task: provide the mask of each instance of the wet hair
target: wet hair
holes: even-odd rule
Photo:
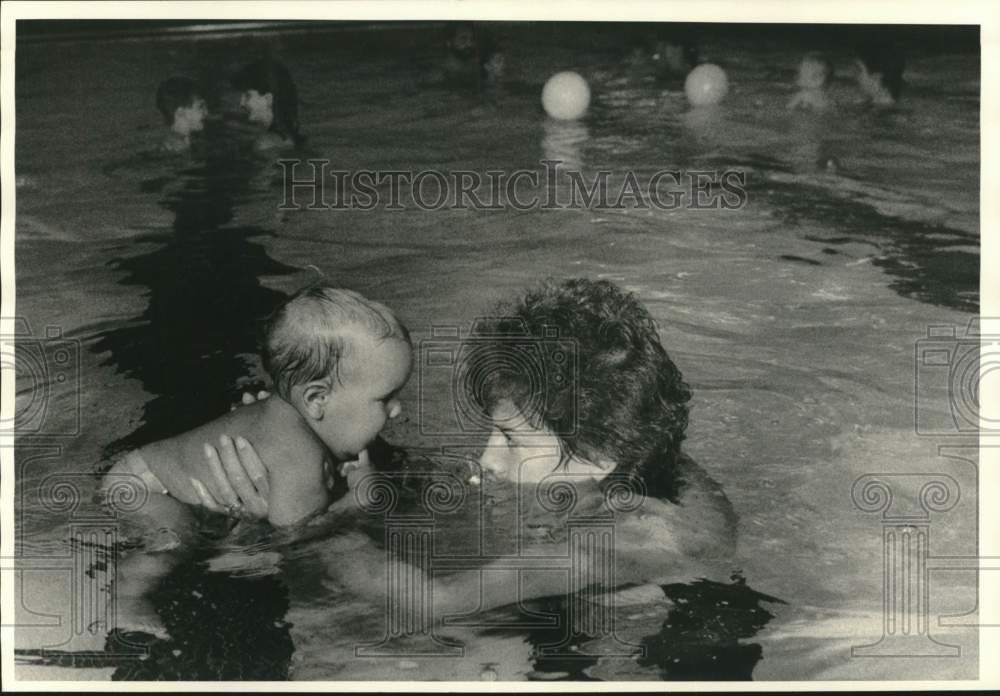
[[[272,107],[273,119],[270,130],[299,144],[303,139],[299,131],[298,106],[298,96],[297,89],[286,67],[282,64],[270,58],[265,58],[246,65],[234,75],[231,80],[233,87],[241,92],[254,90],[263,95],[270,93],[273,97]]]
[[[636,481],[665,492],[673,478],[688,420],[689,387],[663,347],[654,320],[636,297],[606,280],[573,279],[558,283],[549,281],[512,304],[500,305],[496,316],[476,323],[463,379],[466,396],[488,415],[500,401],[509,398],[534,427],[546,427],[560,440],[564,462],[573,454],[593,463],[607,458],[618,465],[608,480]],[[533,354],[539,369],[523,367]]]
[[[318,282],[301,290],[284,302],[264,323],[261,354],[263,366],[273,380],[277,393],[287,400],[294,386],[332,377],[338,383],[344,383],[344,362],[352,353],[359,335],[366,335],[380,343],[387,340],[400,340],[410,344],[409,332],[388,307],[365,298],[357,292]]]
[[[869,74],[878,75],[882,85],[889,93],[893,100],[898,100],[902,91],[905,62],[902,52],[897,46],[880,43],[871,42],[861,45],[858,51],[858,57]]]
[[[173,125],[176,111],[179,108],[192,106],[201,95],[194,81],[189,78],[176,76],[164,80],[158,87],[156,97],[156,105],[168,125]]]

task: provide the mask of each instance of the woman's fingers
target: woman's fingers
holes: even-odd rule
[[[192,477],[190,481],[199,499],[200,505],[215,512],[225,512],[224,508],[213,498],[204,485],[198,480]]]
[[[223,435],[219,441],[219,450],[207,444],[203,448],[211,476],[208,481],[204,482],[216,500],[225,507],[228,508],[238,503],[239,499],[228,479],[220,459],[220,453],[225,457],[226,441],[231,449],[232,443],[230,439]]]
[[[260,459],[252,445],[242,437],[237,437],[235,441],[239,460],[256,489],[265,499],[270,495],[269,482],[267,470]]]
[[[243,460],[243,453],[237,454],[236,448],[232,439],[224,435],[220,439],[219,452],[226,482],[232,489],[238,500],[236,501],[246,513],[255,518],[265,517],[267,513],[267,504],[265,499],[260,496],[250,479],[249,472]],[[244,450],[251,449],[244,440]]]
[[[218,448],[206,443],[203,448],[205,457],[211,475],[208,485],[192,478],[192,483],[203,506],[213,511],[231,513],[236,508],[255,518],[262,518],[268,515],[267,494],[268,488],[266,470],[250,444],[242,438],[238,438],[242,446],[239,453],[232,439],[224,435],[219,438]]]
[[[268,508],[269,488],[268,473],[252,445],[244,437],[237,437],[235,441],[236,451],[231,462],[224,451],[223,462],[231,480],[244,503],[251,506],[255,513],[262,517],[267,515]],[[240,485],[236,485],[238,478]],[[240,487],[245,485],[245,489]]]
[[[270,392],[264,390],[256,392],[256,395],[251,392],[242,392],[240,399],[240,403],[234,404],[230,407],[230,411],[233,411],[241,405],[245,406],[250,405],[267,398],[270,396]]]

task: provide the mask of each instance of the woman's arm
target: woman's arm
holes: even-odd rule
[[[717,484],[694,462],[686,459],[682,462],[684,483],[677,504],[649,498],[636,511],[621,515],[614,522],[613,544],[605,548],[575,544],[571,559],[568,543],[532,544],[531,553],[511,559],[493,560],[476,569],[430,574],[420,567],[395,558],[370,543],[360,544],[344,558],[331,565],[331,573],[362,596],[398,603],[406,601],[404,589],[430,586],[433,599],[433,621],[439,621],[451,614],[481,611],[548,596],[561,595],[585,589],[592,596],[626,585],[653,583],[688,582],[702,578],[728,580],[732,565],[735,519],[730,504]],[[251,445],[233,448],[231,442],[214,455],[222,460],[213,470],[225,472],[243,500],[252,499],[245,473],[261,465]],[[357,475],[347,480],[352,491],[356,485]],[[552,558],[550,563],[539,565],[542,557]],[[402,606],[401,611],[420,608]],[[344,499],[354,500],[350,492]]]

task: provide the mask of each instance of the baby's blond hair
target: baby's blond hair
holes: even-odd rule
[[[291,297],[268,318],[265,324],[261,355],[264,368],[271,376],[278,394],[287,399],[294,386],[333,376],[341,384],[344,359],[349,356],[359,336],[367,336],[378,342],[394,339],[410,343],[409,332],[388,307],[370,300],[351,290],[334,287],[326,283],[318,283],[301,290]]]

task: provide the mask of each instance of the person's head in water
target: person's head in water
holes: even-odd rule
[[[867,43],[860,48],[856,62],[858,86],[867,98],[876,105],[893,105],[900,97],[903,85],[904,57],[898,48],[890,44],[878,43]]]
[[[448,25],[448,32],[446,42],[448,49],[454,54],[464,59],[471,59],[475,58],[478,50],[475,26],[472,22],[456,22]]]
[[[524,483],[535,482],[558,470],[603,481],[609,478],[644,482],[660,489],[671,478],[688,422],[689,388],[662,345],[654,321],[635,296],[607,281],[575,279],[559,283],[548,282],[511,304],[501,306],[496,318],[477,322],[463,357],[463,384],[466,396],[487,416],[492,430],[481,464],[485,472]]]
[[[833,72],[833,67],[829,60],[817,53],[810,53],[803,57],[799,65],[798,74],[796,83],[799,88],[809,90],[822,90],[828,88]]]
[[[793,109],[800,107],[810,108],[819,111],[826,109],[830,103],[827,93],[833,73],[833,67],[829,60],[817,53],[809,53],[803,57],[799,65],[796,82],[799,92],[790,100],[788,107]]]
[[[284,65],[272,59],[265,58],[245,66],[232,77],[233,87],[241,93],[240,104],[250,121],[295,143],[300,141],[298,114],[298,96],[296,87],[287,69]]]
[[[651,23],[641,26],[631,39],[632,47],[630,59],[634,65],[649,65],[657,78],[663,79],[683,77],[701,61],[697,45],[693,42],[693,31]]]
[[[462,74],[473,75],[478,74],[478,79],[487,84],[496,84],[503,76],[505,65],[504,54],[488,30],[471,22],[453,22],[448,25],[445,44],[448,51],[445,67],[446,72],[454,76]]]
[[[183,77],[172,77],[161,82],[157,89],[156,104],[166,123],[173,133],[187,143],[191,134],[204,129],[204,122],[208,112],[206,103],[193,80]]]
[[[666,39],[660,39],[653,44],[651,57],[661,75],[671,75],[680,76],[685,75],[699,63],[699,53],[697,48],[693,43]]]

